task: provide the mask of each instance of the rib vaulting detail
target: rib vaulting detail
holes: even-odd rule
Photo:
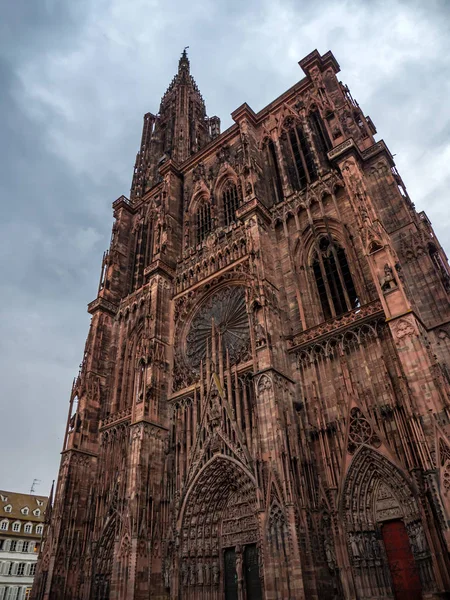
[[[443,598],[450,592],[450,318],[448,261],[424,212],[417,213],[385,143],[374,139],[375,127],[337,77],[339,66],[331,52],[313,52],[299,63],[306,76],[257,114],[245,103],[232,113],[234,124],[221,134],[219,118],[208,116],[184,50],[175,77],[163,97],[158,115],[146,114],[129,200],[123,195],[113,202],[114,222],[110,247],[103,257],[98,295],[87,307],[92,318],[80,372],[73,385],[55,499],[47,523],[32,596],[35,600],[202,600],[398,599]]]

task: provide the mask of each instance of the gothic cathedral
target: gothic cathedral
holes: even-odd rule
[[[244,600],[422,599],[450,597],[450,269],[425,212],[417,213],[384,141],[374,141],[375,127],[337,77],[339,66],[331,51],[321,56],[316,50],[298,63],[306,76],[257,114],[245,103],[232,113],[234,124],[221,134],[219,117],[208,117],[185,51],[179,61],[178,71],[163,97],[158,114],[146,114],[129,197],[121,196],[112,203],[114,222],[110,247],[103,259],[97,297],[87,306],[92,318],[80,372],[73,385],[55,500],[47,525],[32,597],[36,600]]]

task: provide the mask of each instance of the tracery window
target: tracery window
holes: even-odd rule
[[[236,212],[238,208],[239,204],[238,192],[237,187],[230,179],[225,185],[223,190],[222,195],[224,214],[224,221],[226,226],[230,225],[230,224],[236,220]]]
[[[266,180],[267,180],[269,196],[273,196],[274,204],[281,202],[283,199],[283,193],[282,182],[276,152],[275,146],[272,140],[268,140],[264,147],[264,156],[267,169]]]
[[[323,312],[325,319],[337,316],[353,309],[359,306],[359,301],[350,271],[346,255],[344,249],[335,243],[332,239],[327,236],[322,236],[318,241],[313,256],[312,267]]]
[[[292,119],[288,118],[285,123],[286,130],[281,134],[280,141],[287,168],[288,175],[291,185],[294,190],[301,190],[317,179],[317,172],[312,151],[304,131],[300,124]]]
[[[310,113],[308,121],[311,129],[315,138],[315,144],[318,150],[323,154],[325,159],[327,159],[326,154],[330,149],[331,151],[332,146],[325,124],[322,119],[320,115],[318,110],[314,110],[314,111]]]
[[[430,257],[439,276],[446,290],[450,292],[450,275],[446,266],[438,250],[434,244],[429,244],[428,248]]]
[[[211,206],[208,200],[204,200],[200,205],[197,210],[196,217],[196,236],[197,244],[202,242],[211,230],[212,229],[211,210]]]

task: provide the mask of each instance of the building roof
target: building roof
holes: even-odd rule
[[[7,518],[13,521],[18,520],[29,522],[44,522],[44,515],[48,501],[48,497],[29,494],[25,494],[0,490],[0,519]],[[28,514],[23,514],[22,509],[29,508]],[[11,506],[10,512],[4,509]],[[40,514],[33,514],[38,510]]]

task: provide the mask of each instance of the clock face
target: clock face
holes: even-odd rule
[[[189,364],[194,368],[198,368],[200,361],[205,359],[207,346],[211,347],[212,327],[214,323],[216,343],[217,345],[220,333],[222,341],[222,348],[224,359],[228,350],[231,363],[237,363],[247,351],[249,343],[249,324],[245,300],[245,293],[242,287],[233,286],[221,289],[206,300],[199,308],[192,321],[186,340],[186,357]]]

